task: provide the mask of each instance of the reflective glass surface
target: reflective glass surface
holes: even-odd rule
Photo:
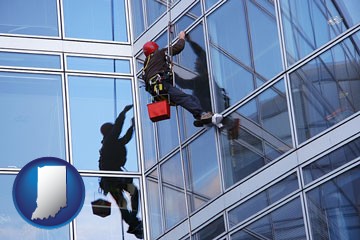
[[[179,66],[174,67],[176,85],[186,93],[197,97],[204,111],[212,111],[212,107],[210,93],[210,81],[207,68],[207,55],[205,49],[205,43],[203,29],[203,25],[199,24],[191,31],[187,33],[185,47],[179,57]],[[182,140],[186,139],[200,129],[193,126],[194,117],[188,111],[184,110],[182,113],[181,117]]]
[[[279,41],[277,31],[275,15],[275,9],[273,5],[271,11],[260,4],[252,1],[228,1],[208,17],[209,42],[211,51],[212,73],[214,80],[214,89],[220,89],[216,93],[218,111],[222,111],[239,100],[250,93],[255,87],[254,76],[261,78],[264,82],[279,73],[282,69]]]
[[[146,182],[147,186],[147,190],[148,210],[149,222],[151,222],[151,226],[150,231],[151,239],[153,239],[160,235],[163,231],[162,226],[162,213],[163,215],[162,209],[160,205],[160,196],[157,171],[156,169],[151,175],[147,177]]]
[[[285,39],[288,64],[291,65],[302,58],[356,24],[360,22],[359,10],[360,12],[360,2],[357,0],[325,0],[321,1],[315,0],[281,0],[280,2],[282,17]]]
[[[0,5],[0,33],[9,34],[34,35],[43,36],[59,36],[58,24],[57,1],[55,0],[49,0],[45,1],[41,0],[28,0],[24,1],[20,0],[1,0]]]
[[[13,186],[15,178],[15,175],[0,175],[0,185],[1,189],[0,196],[0,239],[5,240],[17,240],[21,239],[26,240],[70,240],[70,231],[69,224],[58,228],[47,230],[35,227],[24,220],[19,214],[14,205],[12,194]]]
[[[165,218],[165,228],[168,229],[172,227],[187,216],[187,212],[186,208],[184,187],[184,183],[181,158],[179,154],[176,154],[168,160],[165,163],[161,165],[162,187],[162,192],[163,198]]]
[[[128,60],[112,59],[98,58],[82,57],[78,57],[68,56],[66,60],[67,60],[67,68],[70,70],[88,71],[97,72],[120,73],[130,74],[131,73],[130,66],[130,61]]]
[[[360,56],[359,52],[360,40],[359,42],[360,33],[356,34],[345,40],[319,56],[291,74],[290,77],[296,122],[297,135],[299,143],[303,142],[307,140],[339,122],[360,110],[360,74],[359,70],[360,66],[359,61]]]
[[[360,168],[359,166],[323,184],[306,194],[307,198],[307,206],[309,210],[309,216],[310,220],[311,232],[313,239],[331,239],[329,240],[342,239],[346,240],[357,239],[360,235],[360,220],[359,211],[360,203],[358,187],[360,180]]]
[[[243,106],[238,109],[230,115],[226,117],[224,124],[226,127],[221,130],[221,143],[224,169],[224,173],[226,186],[230,186],[240,180],[252,173],[281,155],[291,149],[292,144],[289,117],[284,82],[280,81]]]
[[[197,240],[210,240],[214,239],[219,235],[225,231],[225,227],[224,218],[225,217],[221,216],[203,228],[198,232],[192,236],[192,239]]]
[[[308,165],[303,168],[304,176],[304,180],[305,184],[307,184],[334,170],[351,161],[359,157],[360,155],[360,137],[354,140],[324,156]]]
[[[182,150],[185,167],[186,180],[188,199],[190,202],[188,205],[191,212],[196,210],[215,197],[220,194],[221,188],[218,163],[215,142],[214,130],[210,129],[204,134],[189,145],[189,146]]]
[[[61,79],[60,75],[22,73],[0,72],[0,111],[2,114],[0,121],[0,142],[2,157],[0,163],[0,167],[21,168],[27,163],[37,158],[47,156],[57,157],[63,159],[65,158],[65,145],[63,103]]]
[[[160,159],[167,155],[171,151],[175,149],[179,144],[178,126],[177,121],[177,116],[176,111],[181,107],[177,107],[171,106],[170,109],[170,119],[165,120],[157,122],[156,126],[157,126],[158,135],[159,157]]]
[[[82,210],[76,218],[76,238],[79,240],[95,240],[99,239],[114,240],[121,239],[134,240],[139,239],[134,236],[136,235],[126,232],[129,228],[128,221],[129,223],[129,211],[134,210],[133,206],[136,204],[140,207],[139,203],[140,199],[133,194],[135,188],[139,190],[138,180],[134,178],[133,183],[124,184],[129,178],[112,177],[110,186],[109,187],[110,191],[105,197],[104,192],[99,192],[99,177],[84,177],[83,179],[85,186],[86,192],[84,204]],[[110,203],[110,206],[106,205],[101,205],[96,201],[100,199]],[[141,219],[141,210],[139,207],[137,212],[133,211],[134,215]],[[105,179],[110,179],[110,178],[102,177]]]
[[[143,1],[141,0],[132,0],[131,2],[132,24],[132,28],[136,39],[145,29],[145,25],[144,23],[145,21],[143,11]]]
[[[147,26],[149,26],[153,24],[162,14],[166,12],[167,8],[167,3],[168,1],[164,2],[166,1],[150,0],[145,0],[146,7],[147,21]]]
[[[109,122],[114,123],[115,120],[126,105],[132,104],[131,80],[123,79],[72,76],[68,76],[70,104],[71,130],[72,141],[72,159],[77,169],[99,170],[98,164],[99,156],[99,151],[103,137],[100,131],[102,124]],[[125,168],[130,171],[138,171],[137,160],[137,155],[135,133],[133,133],[130,141],[125,146],[127,151]],[[122,138],[131,126],[131,120],[133,116],[133,109],[127,112],[123,127],[119,137]]]
[[[157,146],[155,140],[155,130],[154,125],[149,118],[147,106],[150,102],[150,96],[148,92],[146,92],[145,87],[142,81],[139,81],[139,86],[142,86],[139,88],[140,110],[140,116],[141,120],[140,122],[142,129],[143,150],[144,158],[145,169],[147,169],[154,165],[157,161],[156,156],[156,148]]]
[[[298,180],[296,174],[293,174],[270,187],[258,194],[252,197],[248,200],[237,207],[229,211],[229,222],[230,228],[245,220],[253,215],[269,206],[299,188],[298,184]]]
[[[304,221],[302,211],[301,202],[299,198],[298,198],[288,203],[276,210],[245,227],[236,233],[231,235],[231,240],[247,240],[270,239],[274,240],[289,239],[307,239],[306,237]]]
[[[174,25],[175,27],[175,32],[176,36],[178,35],[180,31],[184,30],[187,28],[202,15],[201,5],[202,4],[198,3],[195,5],[188,11],[178,20],[176,22]]]
[[[22,53],[12,52],[0,52],[0,66],[17,67],[42,68],[59,69],[61,68],[60,57],[59,55],[39,54]]]
[[[111,41],[127,42],[128,40],[125,2],[124,0],[93,1],[85,0],[63,0],[64,17],[65,27],[65,37],[72,38],[89,39]]]

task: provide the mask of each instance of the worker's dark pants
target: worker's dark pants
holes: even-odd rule
[[[170,101],[176,104],[181,106],[190,112],[194,117],[195,118],[200,118],[201,114],[203,111],[202,107],[201,107],[199,99],[195,96],[187,94],[175,87],[170,83],[167,81],[162,81],[163,84],[165,89],[169,95],[170,97]]]

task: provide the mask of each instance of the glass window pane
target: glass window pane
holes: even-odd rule
[[[335,150],[323,157],[308,165],[303,168],[304,175],[304,179],[305,185],[336,169],[360,156],[360,138],[358,138]]]
[[[166,12],[167,6],[167,1],[150,0],[146,0],[146,9],[148,26],[152,25],[162,14]]]
[[[313,239],[357,239],[360,234],[360,219],[359,212],[360,200],[358,192],[358,188],[360,181],[360,167],[356,167],[310,191],[307,195],[307,202],[309,213],[311,232]]]
[[[292,143],[288,110],[284,82],[280,81],[272,87],[262,93],[254,99],[238,109],[225,119],[226,128],[222,129],[221,134],[221,139],[222,153],[224,161],[225,180],[226,186],[230,186],[252,173],[281,155],[291,149]]]
[[[24,53],[6,52],[0,52],[0,66],[19,67],[40,68],[61,69],[60,55],[36,54]]]
[[[280,2],[284,29],[284,30],[288,63],[290,66],[327,42],[358,23],[359,23],[360,19],[358,12],[360,11],[360,2],[356,0],[326,0],[322,1],[312,0],[299,1],[285,0]]]
[[[176,117],[176,107],[170,107],[171,114],[170,112],[171,119],[160,121],[156,123],[158,134],[159,156],[160,159],[167,155],[171,151],[175,149],[179,144],[178,127]]]
[[[187,190],[188,198],[190,202],[189,207],[189,211],[195,211],[215,197],[220,194],[221,190],[219,171],[215,141],[214,130],[210,129],[204,134],[198,138],[182,151],[183,153],[183,158],[185,162],[185,171],[187,182]]]
[[[148,169],[154,165],[157,161],[156,156],[156,146],[155,137],[154,133],[155,133],[154,125],[149,118],[147,107],[147,104],[150,103],[150,98],[149,93],[145,91],[145,86],[139,88],[140,114],[140,119],[143,119],[140,123],[142,127],[142,133],[144,156],[144,160],[145,168]],[[143,85],[143,81],[139,81],[139,86]]]
[[[210,94],[209,85],[209,80],[207,68],[207,64],[203,31],[203,25],[199,24],[194,30],[187,34],[185,46],[184,50],[181,53],[181,60],[180,62],[181,68],[175,70],[175,81],[178,87],[182,88],[186,93],[191,94],[197,97],[200,101],[201,106],[203,107],[204,111],[212,111]]]
[[[208,24],[209,38],[210,44],[211,47],[218,50],[232,58],[239,61],[248,66],[251,66],[250,51],[250,47],[248,37],[245,14],[244,10],[243,1],[231,0],[223,4],[218,10],[214,12],[209,16],[207,20]]]
[[[9,240],[17,240],[21,239],[26,240],[70,240],[70,232],[69,223],[59,228],[47,230],[32,226],[21,217],[15,207],[13,202],[12,193],[14,181],[16,176],[14,175],[0,175],[1,190],[0,195],[0,225],[1,229],[0,234],[0,239]]]
[[[177,36],[179,33],[181,31],[187,28],[202,15],[201,5],[202,4],[198,3],[195,5],[180,18],[175,24],[175,30],[174,34]]]
[[[177,154],[164,163],[161,167],[162,181],[162,185],[164,202],[165,222],[165,226],[167,230],[182,220],[187,216],[187,212],[186,208],[184,188],[184,183],[180,156],[181,155]]]
[[[99,151],[103,137],[100,131],[100,127],[107,122],[113,122],[126,105],[132,104],[132,93],[130,80],[123,79],[103,78],[91,77],[69,76],[68,79],[69,85],[70,107],[72,146],[72,158],[77,169],[99,170],[98,164],[99,156]],[[130,141],[125,146],[127,150],[125,157],[126,161],[125,168],[130,171],[137,171],[138,167],[135,133],[133,133]],[[133,109],[127,112],[123,127],[121,132],[119,138],[123,138],[128,129],[131,128],[131,120],[133,116]]]
[[[63,0],[65,31],[65,36],[69,38],[75,38],[88,39],[126,42],[128,41],[126,21],[125,4],[125,0],[93,1],[95,0]]]
[[[58,36],[59,34],[58,27],[57,0],[46,0],[48,1],[40,0],[1,0],[0,5],[0,33],[11,34],[31,35],[46,36]]]
[[[87,71],[98,72],[121,73],[131,73],[130,68],[130,61],[128,60],[110,59],[101,58],[79,57],[68,56],[67,59],[67,66],[69,70],[74,70]]]
[[[360,56],[358,50],[360,44],[359,40],[360,34],[356,33],[355,35],[345,40],[305,65],[290,75],[290,77],[296,122],[297,135],[300,143],[309,139],[341,121],[360,110],[360,85],[359,60]]]
[[[137,239],[133,234],[127,233],[130,221],[137,222],[141,219],[140,201],[138,192],[139,188],[138,180],[134,179],[114,177],[110,178],[103,177],[107,187],[111,190],[105,197],[104,193],[99,193],[99,178],[95,177],[83,177],[86,193],[83,207],[76,219],[76,238],[79,240],[91,240],[104,239],[104,233],[107,240],[115,240],[123,238],[126,239]],[[96,201],[100,199],[107,201],[112,204],[108,207],[103,206],[100,214],[109,211],[110,215],[103,217],[96,215],[98,208],[94,208],[96,205]],[[116,199],[123,204],[118,207]],[[129,182],[124,185],[124,181]],[[130,183],[131,179],[134,182]],[[129,215],[129,210],[132,215]]]
[[[292,174],[284,179],[251,198],[229,212],[229,221],[230,227],[232,227],[261,211],[270,205],[274,203],[282,198],[286,197],[286,196],[299,188],[296,174]]]
[[[151,222],[151,226],[150,231],[151,239],[154,239],[159,236],[162,232],[163,231],[162,226],[162,210],[160,206],[160,199],[158,182],[158,178],[154,178],[150,177],[152,178],[147,178],[147,192],[148,208],[149,222]]]
[[[249,225],[237,232],[231,235],[231,240],[245,240],[272,239],[276,240],[285,239],[307,239],[306,237],[304,221],[302,211],[301,203],[299,197],[262,218]]]
[[[20,73],[0,72],[0,111],[2,114],[0,128],[0,145],[2,148],[2,159],[0,162],[0,167],[14,167],[19,168],[34,159],[45,156],[51,156],[65,159],[65,144],[63,106],[61,79],[61,75],[40,74]]]
[[[193,235],[193,238],[197,240],[212,240],[224,232],[225,232],[225,228],[224,217],[222,216],[217,219],[213,221],[209,224],[201,229],[200,231]]]
[[[251,38],[251,44],[253,52],[253,58],[255,71],[266,79],[270,79],[279,73],[282,69],[282,65],[280,51],[280,45],[278,36],[277,25],[275,15],[275,9],[273,4],[271,11],[264,11],[261,6],[257,6],[250,1],[247,1],[249,19]],[[271,3],[268,0],[267,3]]]
[[[131,2],[132,24],[133,22],[132,26],[135,37],[135,39],[140,36],[140,35],[145,29],[145,21],[143,11],[143,4],[142,0],[132,0]]]

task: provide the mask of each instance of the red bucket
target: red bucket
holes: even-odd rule
[[[149,117],[151,120],[151,121],[155,122],[168,119],[170,118],[170,105],[167,99],[156,102],[152,103],[151,103],[147,105]]]

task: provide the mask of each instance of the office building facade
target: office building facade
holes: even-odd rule
[[[0,6],[0,109],[2,116],[0,142],[2,157],[0,163],[0,238],[5,240],[26,239],[47,240],[138,239],[128,231],[128,226],[111,194],[105,195],[99,188],[99,179],[131,180],[139,191],[139,211],[136,215],[143,221],[144,239],[246,240],[251,239],[332,239],[355,240],[360,234],[360,197],[356,186],[360,180],[360,49],[360,3],[355,0],[198,0],[165,1],[148,0],[3,0]],[[23,220],[12,202],[12,187],[17,174],[29,161],[46,156],[52,156],[66,160],[76,167],[83,178],[86,191],[84,205],[75,220],[59,228],[47,230],[34,227]],[[174,43],[181,30],[187,31],[185,49],[173,58],[174,81],[185,93],[197,95],[204,110],[222,113],[225,117],[224,128],[209,126],[199,128],[193,127],[193,116],[179,105],[171,107],[171,119],[154,123],[148,118],[147,105],[152,100],[141,79],[144,60],[142,45],[150,40],[156,41],[161,48],[166,48],[169,42]],[[120,136],[125,136],[128,129],[135,129],[126,146],[126,163],[121,170],[99,170],[99,152],[102,140],[100,129],[103,123],[114,122],[120,112],[131,103],[134,107],[127,112]],[[91,202],[100,198],[111,201],[111,214],[105,218],[93,215]],[[131,194],[124,192],[125,207],[131,208]]]

